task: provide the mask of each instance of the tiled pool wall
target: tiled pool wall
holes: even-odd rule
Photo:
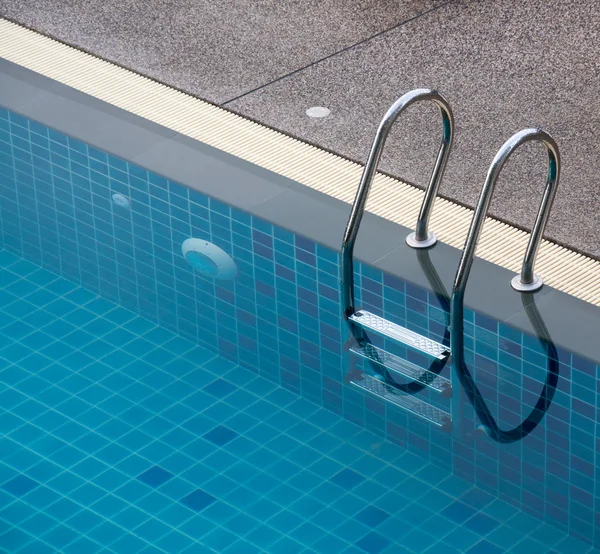
[[[600,545],[600,468],[595,454],[599,447],[597,364],[560,349],[560,384],[544,422],[522,442],[501,446],[486,439],[460,438],[441,432],[392,406],[363,396],[343,383],[348,369],[347,330],[341,319],[338,277],[338,253],[189,189],[10,112],[0,109],[0,245],[215,351],[393,441],[417,452],[534,515],[556,522],[578,538]],[[538,340],[480,314],[467,311],[467,359],[492,410],[504,428],[518,424],[534,404],[545,379],[546,359]],[[356,304],[439,340],[444,334],[445,314],[433,293],[359,263]],[[234,281],[217,281],[194,274],[181,255],[181,242],[192,236],[212,241],[233,256],[240,270]],[[131,210],[118,207],[110,199],[114,192],[131,198]],[[466,428],[473,426],[472,410],[466,410]]]

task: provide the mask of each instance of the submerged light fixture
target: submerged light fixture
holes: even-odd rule
[[[220,280],[230,280],[236,277],[238,270],[236,263],[223,249],[214,244],[202,239],[192,238],[188,238],[182,244],[182,253],[185,259],[195,271],[205,276]]]
[[[117,206],[120,208],[126,209],[130,209],[131,207],[131,202],[129,198],[122,194],[118,193],[114,193],[112,196],[112,202]]]

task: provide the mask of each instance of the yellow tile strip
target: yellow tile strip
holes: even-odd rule
[[[320,191],[346,202],[352,202],[362,171],[362,166],[285,135],[147,78],[0,18],[0,56],[13,62],[121,108]],[[548,285],[600,307],[600,262],[550,242],[543,240],[535,269]],[[414,228],[423,194],[421,190],[390,177],[377,174],[366,210],[410,228]],[[477,252],[479,257],[515,272],[519,271],[522,258],[529,234],[492,218],[487,218]],[[431,223],[440,241],[462,249],[473,211],[440,198],[436,202]]]

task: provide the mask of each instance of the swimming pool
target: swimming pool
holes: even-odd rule
[[[388,404],[348,387],[347,331],[340,315],[338,253],[322,244],[243,211],[9,111],[0,110],[0,171],[2,250],[0,256],[2,456],[0,474],[2,497],[0,547],[9,552],[443,552],[587,552],[598,539],[596,363],[559,348],[561,380],[543,424],[524,441],[502,446],[482,437],[450,435]],[[468,360],[495,414],[506,427],[519,422],[539,392],[548,364],[538,339],[481,313],[468,311],[466,327]],[[435,293],[363,263],[359,265],[357,294],[362,306],[442,341],[446,316]],[[182,242],[195,236],[221,247],[239,266],[236,279],[221,281],[195,273],[180,253]],[[115,193],[130,201],[129,207],[112,201]],[[474,416],[466,410],[464,425],[473,427]]]

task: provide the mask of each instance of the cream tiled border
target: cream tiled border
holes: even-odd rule
[[[91,55],[0,18],[0,56],[6,59],[99,99],[293,180],[346,202],[352,202],[362,171],[362,166],[271,129]],[[600,262],[545,240],[540,247],[536,270],[550,286],[600,307]],[[421,190],[390,177],[377,174],[367,206],[368,211],[409,228],[413,228],[423,196]],[[477,251],[478,257],[517,273],[530,233],[488,217]],[[462,249],[473,211],[445,199],[437,198],[430,226],[442,242]]]

